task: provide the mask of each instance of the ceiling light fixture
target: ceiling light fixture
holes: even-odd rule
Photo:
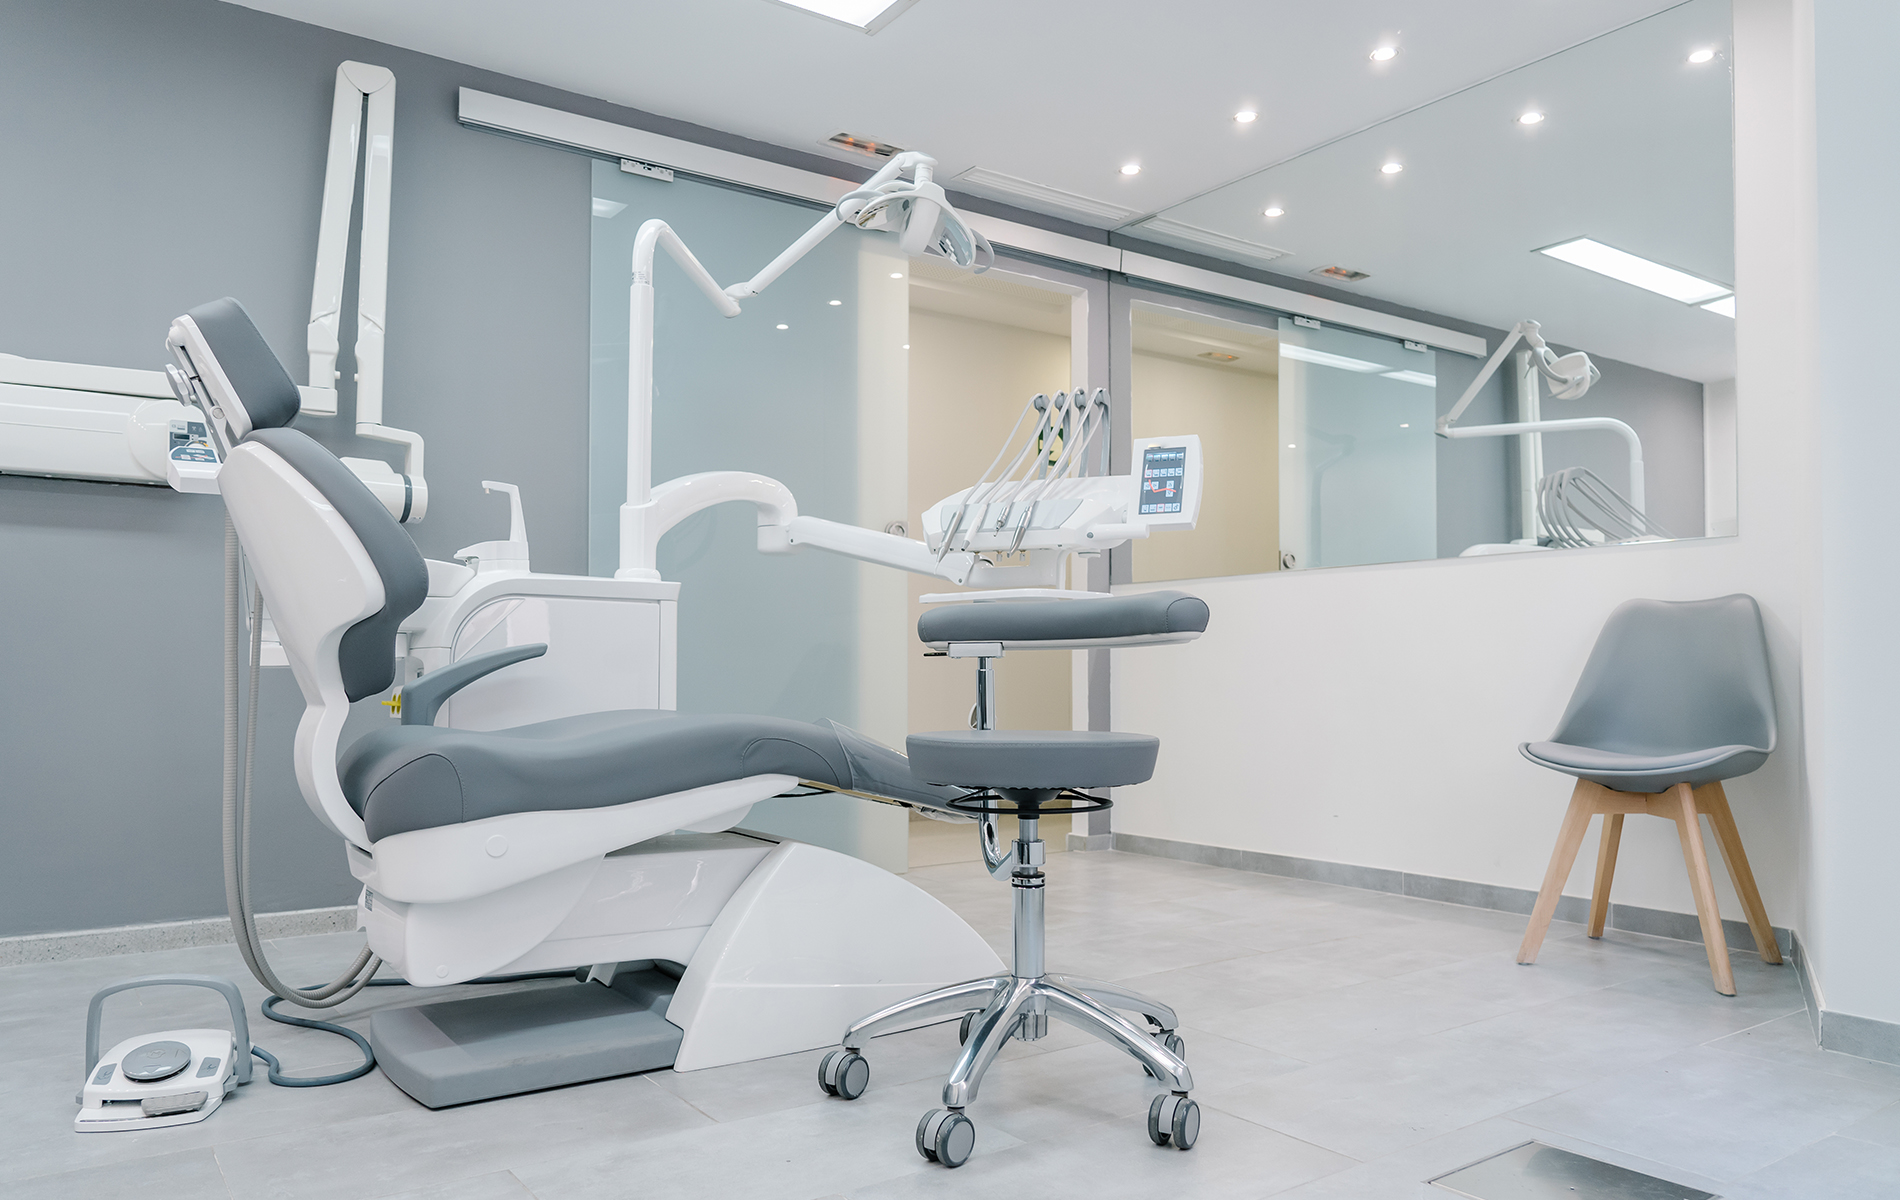
[[[1235,113],[1233,118],[1237,123],[1245,124],[1253,122],[1257,119],[1258,115],[1256,111],[1248,109],[1244,109]]]
[[[781,330],[788,330],[790,325],[781,323],[776,325],[776,329]]]
[[[1732,294],[1699,306],[1704,310],[1733,319],[1735,315],[1735,296]]]
[[[1545,114],[1539,111],[1531,110],[1523,113],[1517,119],[1518,123],[1528,126],[1542,123],[1545,119]]]
[[[918,0],[777,0],[782,4],[859,30],[867,34],[875,34],[914,4]]]
[[[1588,238],[1576,239],[1544,248],[1537,252],[1687,304],[1701,304],[1721,297],[1732,290],[1727,286],[1634,255]]]
[[[1271,218],[1278,217],[1284,215],[1285,210],[1279,205],[1274,205],[1264,209],[1264,216]]]
[[[1368,55],[1371,60],[1377,62],[1384,62],[1392,60],[1396,55],[1397,51],[1395,47],[1387,45],[1375,49]]]
[[[1699,48],[1690,53],[1687,60],[1690,64],[1699,65],[1712,61],[1715,56],[1715,51],[1710,48]]]
[[[1395,161],[1389,161],[1382,165],[1380,169],[1383,174],[1390,175],[1394,175],[1403,171],[1405,166]]]
[[[834,299],[828,302],[829,306],[842,306],[842,300]]]
[[[1130,163],[1123,165],[1120,169],[1120,173],[1125,176],[1134,176],[1139,174],[1142,168],[1138,163]]]
[[[905,277],[902,272],[892,272],[889,278],[896,279],[901,279]]]

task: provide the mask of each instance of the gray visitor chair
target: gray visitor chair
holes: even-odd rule
[[[1603,935],[1623,817],[1634,812],[1671,818],[1677,827],[1714,983],[1721,995],[1736,993],[1699,818],[1708,816],[1762,961],[1778,965],[1782,960],[1721,783],[1759,768],[1776,746],[1776,719],[1764,631],[1758,605],[1750,595],[1736,595],[1681,603],[1643,599],[1626,602],[1611,614],[1596,642],[1568,707],[1549,741],[1521,744],[1520,752],[1532,762],[1578,779],[1518,956],[1520,964],[1534,962],[1593,815],[1605,816],[1587,929],[1593,939]]]

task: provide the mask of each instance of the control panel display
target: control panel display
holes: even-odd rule
[[[1148,446],[1143,452],[1140,499],[1138,509],[1139,515],[1178,514],[1183,511],[1187,454],[1186,446]]]

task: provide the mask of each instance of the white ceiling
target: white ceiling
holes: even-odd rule
[[[1703,382],[1734,376],[1733,321],[1533,252],[1583,235],[1732,287],[1734,282],[1730,81],[1726,53],[1701,66],[1685,61],[1689,47],[1727,47],[1729,0],[1693,0],[1671,10],[1249,177],[1166,211],[1165,218],[1227,236],[1271,243],[1289,252],[1267,268],[1294,276],[1335,264],[1369,273],[1369,279],[1337,287],[1343,298],[1360,293],[1505,329],[1526,316],[1538,319],[1552,341]],[[1529,109],[1547,114],[1541,125],[1522,127],[1515,119]],[[1397,176],[1379,173],[1387,160],[1406,166]],[[1286,210],[1277,218],[1263,215],[1270,203]]]
[[[1536,315],[1553,339],[1695,379],[1732,374],[1732,328],[1683,336],[1679,312],[1657,317],[1647,295],[1608,280],[1577,281],[1560,304],[1550,284],[1525,285],[1536,271],[1583,272],[1555,262],[1524,266],[1532,248],[1586,234],[1726,280],[1730,198],[1698,191],[1658,206],[1664,188],[1694,172],[1668,167],[1687,126],[1671,128],[1674,144],[1624,120],[1638,94],[1659,105],[1682,98],[1583,43],[1681,5],[1681,0],[1196,0],[1190,3],[921,0],[874,36],[765,0],[247,0],[247,6],[795,149],[862,164],[857,156],[822,146],[828,135],[849,131],[933,154],[946,180],[972,169],[1027,180],[1141,217],[1155,213],[1295,252],[1268,268],[1298,275],[1325,259],[1374,274],[1351,290],[1498,327]],[[1552,114],[1534,141],[1511,142],[1488,107],[1516,105],[1525,80],[1545,82],[1524,94]],[[1405,174],[1363,186],[1365,155],[1404,155]],[[1134,224],[1124,215],[1080,215],[1062,202],[1012,202],[1108,228]],[[1260,194],[1286,189],[1288,215],[1269,231],[1258,220]],[[1600,169],[1634,144],[1646,150],[1635,166]],[[1500,221],[1497,195],[1517,196],[1516,219]],[[1367,57],[1381,43],[1400,51],[1383,65]],[[1684,12],[1721,8],[1727,0],[1691,0]],[[1260,112],[1251,125],[1231,120],[1241,107]],[[1560,67],[1565,60],[1595,62],[1594,72]],[[1721,59],[1702,78],[1727,75]],[[1641,164],[1666,168],[1645,180]],[[1688,209],[1689,229],[1670,227]],[[1692,323],[1724,320],[1695,311]],[[1245,263],[1247,255],[1202,250]]]
[[[247,6],[792,148],[820,152],[823,139],[843,130],[926,151],[939,159],[946,178],[977,166],[1143,213],[1157,211],[1333,139],[1671,6],[1676,0],[1362,0],[1351,3],[1275,0],[1028,2],[1021,0],[921,0],[874,36],[765,0],[396,0],[245,0]],[[1373,64],[1367,54],[1382,42],[1400,48],[1392,62]],[[1244,105],[1262,114],[1249,126],[1230,119]],[[1132,160],[1144,167],[1137,177],[1118,174]]]

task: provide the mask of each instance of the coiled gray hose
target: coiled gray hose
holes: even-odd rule
[[[254,589],[250,644],[250,687],[241,757],[238,684],[242,629],[240,547],[235,528],[227,514],[225,529],[223,696],[223,805],[222,838],[227,903],[237,947],[255,978],[278,997],[306,1008],[321,1009],[344,1003],[369,983],[383,961],[366,946],[338,979],[320,987],[301,989],[283,983],[265,957],[249,896],[250,823],[260,672],[261,633],[263,613],[261,593]]]

